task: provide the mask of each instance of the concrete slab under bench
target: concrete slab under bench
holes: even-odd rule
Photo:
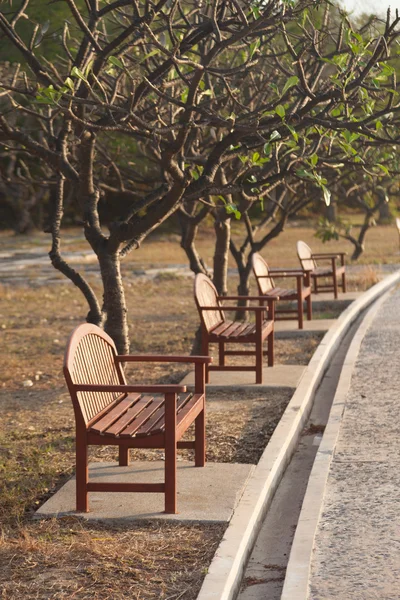
[[[154,518],[168,520],[206,522],[229,522],[235,508],[240,499],[248,479],[256,466],[248,464],[224,463],[207,463],[205,467],[196,468],[192,462],[178,461],[178,514],[164,514],[164,493],[119,493],[93,492],[89,493],[89,513],[75,513],[75,476],[70,479],[44,504],[36,511],[35,518],[44,518],[68,516],[80,516],[88,521],[117,522],[125,522]],[[132,460],[131,466],[121,467],[115,462],[97,462],[89,464],[90,479],[95,482],[122,482],[127,483],[140,482],[155,483],[164,481],[164,461],[137,461]]]
[[[207,386],[208,390],[216,390],[225,388],[232,390],[233,388],[244,391],[246,388],[263,391],[292,388],[296,388],[306,368],[304,365],[277,365],[273,367],[263,367],[263,384],[255,384],[255,371],[210,371],[210,382]],[[189,372],[180,383],[189,387],[194,386],[194,372]]]

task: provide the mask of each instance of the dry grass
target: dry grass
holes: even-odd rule
[[[225,527],[220,525],[180,525],[154,521],[139,525],[132,525],[129,529],[101,526],[88,526],[76,519],[69,518],[27,525],[0,539],[0,564],[1,598],[11,600],[25,598],[43,600],[51,599],[58,600],[71,599],[122,600],[128,598],[144,600],[194,600],[209,563]]]
[[[349,291],[364,291],[368,289],[377,283],[378,283],[382,276],[382,272],[380,268],[372,265],[364,265],[358,272],[350,274],[348,278],[348,287]]]

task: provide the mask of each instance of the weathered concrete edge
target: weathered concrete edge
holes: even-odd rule
[[[378,283],[351,304],[340,316],[321,341],[298,385],[296,390],[255,469],[249,480],[224,536],[215,554],[196,600],[233,600],[238,593],[246,564],[267,510],[283,474],[297,445],[302,430],[311,410],[316,390],[329,365],[329,361],[351,325],[361,312],[400,280],[400,270]]]
[[[327,425],[312,468],[291,550],[282,593],[281,600],[307,600],[309,592],[309,580],[311,563],[315,537],[322,509],[329,472],[339,434],[342,419],[354,369],[364,337],[380,308],[392,291],[388,290],[384,295],[377,300],[367,312],[356,332],[347,352],[332,405]]]

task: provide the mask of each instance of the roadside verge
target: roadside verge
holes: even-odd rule
[[[197,600],[233,600],[238,592],[246,564],[264,517],[282,476],[292,456],[312,407],[316,391],[332,357],[354,320],[372,303],[400,281],[400,271],[396,271],[371,288],[351,304],[339,317],[326,334],[318,347],[300,381],[298,386],[277,427],[246,486],[244,492],[210,566],[198,596]]]

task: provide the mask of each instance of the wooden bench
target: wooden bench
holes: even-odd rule
[[[338,288],[341,287],[343,292],[346,292],[346,285],[345,262],[344,258],[346,254],[345,252],[325,253],[314,254],[306,243],[302,241],[297,241],[297,253],[304,273],[309,273],[313,283],[313,293],[317,293],[328,291],[333,291],[335,300],[338,298]],[[324,267],[318,267],[316,260],[330,260],[331,265]],[[328,284],[319,284],[317,280],[325,278],[332,279],[332,283]],[[338,259],[340,259],[340,265],[336,264]]]
[[[265,297],[268,306],[230,306],[222,305],[221,301],[232,300],[255,300],[259,301],[259,297],[219,296],[215,287],[209,278],[201,273],[195,276],[194,292],[196,305],[200,314],[202,333],[202,353],[209,356],[209,344],[214,343],[218,344],[219,352],[219,364],[214,366],[206,365],[206,382],[209,383],[209,370],[232,371],[256,371],[256,383],[262,383],[263,356],[268,355],[268,366],[273,366],[274,362],[274,303],[278,298]],[[225,356],[247,356],[251,355],[256,357],[255,366],[229,366],[225,364]],[[246,311],[251,311],[255,313],[255,323],[226,320],[225,311],[241,312]],[[255,344],[255,350],[225,350],[226,344],[249,344]],[[263,351],[263,343],[267,338],[267,350]]]
[[[112,339],[99,326],[84,324],[77,327],[72,334],[67,347],[64,362],[64,373],[73,404],[76,422],[76,511],[88,513],[88,492],[152,492],[165,493],[165,513],[176,513],[176,460],[177,448],[193,448],[195,452],[195,465],[199,467],[205,465],[205,365],[211,361],[210,357],[190,356],[168,356],[144,355],[140,356],[118,355]],[[119,446],[119,466],[129,465],[129,448],[160,448],[165,450],[165,483],[97,483],[89,481],[88,468],[88,449],[89,445],[100,446],[108,445]],[[124,362],[175,362],[195,364],[195,390],[193,394],[186,393],[186,387],[181,385],[127,385],[123,368]],[[180,441],[184,433],[195,421],[195,441]]]
[[[297,320],[299,329],[303,329],[304,312],[303,309],[303,302],[306,301],[307,309],[307,316],[308,320],[312,319],[311,287],[309,273],[304,274],[303,270],[295,269],[270,269],[265,261],[260,254],[256,253],[252,257],[252,266],[254,275],[256,279],[259,294],[262,302],[262,298],[266,296],[274,296],[280,299],[278,305],[275,309],[275,320],[283,319],[288,320],[293,319]],[[291,289],[277,287],[274,282],[272,276],[279,278],[296,278],[296,289]],[[280,301],[295,301],[297,305],[295,309],[279,307]]]

